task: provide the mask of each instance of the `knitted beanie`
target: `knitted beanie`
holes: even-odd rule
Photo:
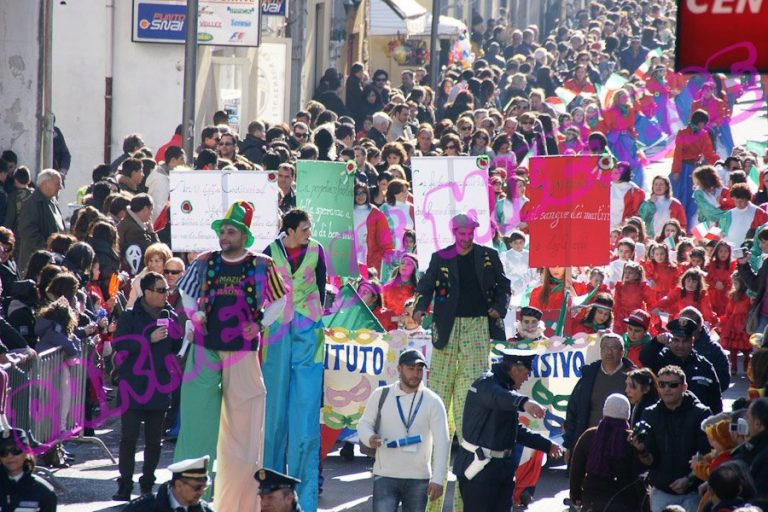
[[[628,421],[630,417],[630,404],[626,396],[618,393],[615,393],[608,396],[605,402],[603,410],[603,417],[621,419]]]

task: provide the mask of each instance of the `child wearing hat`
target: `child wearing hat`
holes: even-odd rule
[[[738,444],[730,432],[731,420],[731,413],[720,413],[704,420],[700,426],[706,434],[712,450],[703,456],[694,457],[691,461],[692,474],[700,480],[707,481],[711,473],[720,466],[732,458],[732,452]],[[711,492],[708,488],[703,496],[699,510],[704,505],[714,500]]]

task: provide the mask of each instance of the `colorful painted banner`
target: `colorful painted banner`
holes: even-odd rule
[[[415,157],[411,158],[415,215],[415,226],[418,250],[419,270],[424,271],[428,268],[431,254],[456,242],[450,229],[450,219],[458,213],[465,212],[475,216],[481,226],[476,230],[475,243],[492,246],[493,232],[489,202],[488,171],[490,160],[486,155],[478,157]]]
[[[174,251],[194,251],[219,250],[218,236],[211,228],[212,221],[223,217],[230,204],[238,200],[244,200],[254,205],[257,213],[253,218],[250,228],[255,240],[252,249],[262,251],[277,235],[279,223],[278,212],[278,192],[275,172],[239,171],[196,171],[174,171],[169,174],[170,182],[171,246]],[[257,212],[274,212],[274,214],[262,214]]]
[[[519,393],[535,400],[548,410],[543,419],[536,419],[527,415],[529,428],[539,432],[544,432],[551,436],[561,435],[569,398],[581,376],[581,367],[596,361],[600,358],[598,338],[596,334],[588,335],[580,333],[573,338],[554,337],[531,343],[508,343],[500,342],[495,344],[494,349],[503,348],[521,348],[539,351],[539,355],[534,359],[533,369],[527,382],[520,388]],[[492,362],[499,359],[498,351],[491,355]]]
[[[610,247],[610,176],[614,159],[607,157],[598,158],[590,155],[573,155],[569,156],[536,157],[530,158],[530,170],[531,182],[528,191],[532,207],[529,218],[530,240],[530,267],[535,268],[547,267],[605,265],[609,263]]]
[[[333,162],[299,160],[297,164],[296,193],[297,207],[309,212],[312,219],[312,236],[322,244],[326,253],[326,262],[330,276],[355,277],[359,275],[359,269],[356,261],[353,241],[354,225],[352,214],[354,201],[354,182],[356,167],[352,164]]]

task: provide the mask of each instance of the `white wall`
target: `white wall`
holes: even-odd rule
[[[73,157],[66,189],[60,194],[61,203],[73,202],[77,187],[90,182],[91,170],[95,165],[104,161],[105,85],[107,54],[107,0],[70,0],[65,6],[55,1],[54,24],[54,89],[53,106],[58,126],[62,129]],[[184,55],[183,45],[136,43],[131,42],[132,2],[128,0],[115,0],[114,30],[112,146],[111,159],[122,153],[122,138],[130,132],[140,132],[150,148],[156,149],[169,140],[182,116],[183,67]]]
[[[40,126],[38,118],[38,107],[39,59],[40,53],[39,38],[39,20],[40,8],[39,1],[31,0],[1,0],[0,5],[0,150],[11,149],[16,152],[21,163],[28,164],[33,171],[37,168],[38,160]]]

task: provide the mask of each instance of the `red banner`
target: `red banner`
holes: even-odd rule
[[[736,74],[755,74],[759,72],[768,72],[768,36],[766,32],[768,25],[768,0],[678,0],[676,66],[677,71],[699,72],[703,70]]]
[[[529,160],[531,182],[528,191],[532,207],[528,221],[530,232],[530,267],[544,267],[605,265],[609,263],[610,249],[610,175],[611,169],[607,169],[610,158],[598,164],[598,157],[589,155],[534,157]]]

